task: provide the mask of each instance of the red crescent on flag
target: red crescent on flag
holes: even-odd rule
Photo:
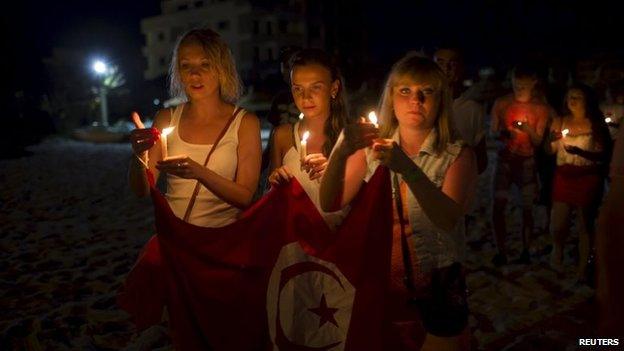
[[[295,277],[305,273],[314,272],[320,272],[333,278],[341,287],[344,291],[344,287],[338,276],[333,271],[322,265],[314,262],[307,261],[296,263],[282,270],[279,283],[278,296],[281,296],[281,291],[287,283]],[[317,347],[313,347],[295,344],[284,335],[280,319],[280,301],[281,297],[278,297],[277,305],[276,332],[276,344],[279,348],[280,351],[325,351],[337,346],[343,342],[341,341],[323,346]]]

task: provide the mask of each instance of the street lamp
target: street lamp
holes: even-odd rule
[[[107,88],[104,84],[100,84],[98,88],[100,100],[101,118],[101,123],[103,127],[108,127],[108,117],[107,94]],[[104,80],[106,75],[109,70],[107,64],[101,60],[97,60],[92,63],[92,68],[98,76],[104,76]]]

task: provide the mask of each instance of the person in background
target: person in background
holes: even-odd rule
[[[507,234],[505,214],[511,193],[511,186],[515,185],[520,191],[522,199],[522,239],[523,249],[517,263],[530,263],[529,249],[533,226],[533,206],[537,196],[538,187],[535,160],[535,152],[542,142],[542,138],[552,109],[540,99],[534,96],[534,92],[537,81],[537,75],[534,69],[528,66],[520,65],[513,69],[512,77],[513,93],[496,100],[491,113],[492,118],[491,131],[502,144],[498,153],[498,159],[494,177],[493,206],[492,212],[494,235],[498,251],[491,262],[498,267],[507,263],[507,255],[505,241]]]
[[[624,128],[620,128],[615,144],[611,161],[609,176],[611,180],[611,187],[600,210],[598,221],[596,242],[597,254],[597,278],[596,295],[599,309],[598,330],[598,335],[607,335],[611,337],[619,338],[621,343],[624,338],[624,280],[622,280],[622,267],[624,267],[624,220],[621,212],[624,207]]]
[[[556,154],[557,167],[555,173],[552,197],[551,232],[553,243],[553,250],[551,254],[551,266],[561,271],[563,258],[563,245],[571,226],[571,210],[576,212],[579,235],[579,260],[577,278],[580,283],[587,283],[588,263],[593,244],[595,218],[602,198],[604,182],[611,149],[611,139],[598,104],[597,96],[591,88],[581,83],[576,83],[569,87],[566,95],[564,113],[562,117],[555,120],[551,128],[550,147],[551,152]]]
[[[612,138],[614,141],[623,122],[624,124],[624,80],[620,80],[612,84],[608,87],[606,100],[600,105],[600,107],[603,113],[604,119],[608,126]]]
[[[484,119],[485,113],[482,105],[465,95],[463,83],[465,69],[463,56],[460,50],[456,48],[446,47],[440,47],[435,52],[433,58],[445,74],[453,94],[453,124],[460,138],[469,146],[473,148],[477,158],[478,173],[481,174],[487,167],[488,162],[486,144],[486,137],[487,132]]]

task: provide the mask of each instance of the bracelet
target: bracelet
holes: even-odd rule
[[[144,160],[139,156],[135,153],[133,153],[137,159],[145,169],[149,169],[148,161],[149,160]],[[146,159],[147,159],[148,154],[146,153],[145,152]]]

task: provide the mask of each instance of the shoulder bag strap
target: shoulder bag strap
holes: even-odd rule
[[[218,144],[223,137],[238,114],[243,110],[240,107],[235,110],[230,118],[220,133],[212,147],[207,155],[204,163],[204,167],[206,167],[212,154],[217,148]],[[191,212],[193,207],[200,188],[201,182],[197,181],[191,197],[190,197],[188,206],[187,207],[183,219],[184,221],[188,221]]]
[[[400,224],[401,238],[401,248],[405,274],[404,279],[404,283],[408,291],[413,294],[415,291],[414,275],[410,250],[406,235],[405,229],[406,221],[403,212],[403,203],[401,194],[401,190],[397,174],[393,172],[393,185],[395,196],[395,204]]]

